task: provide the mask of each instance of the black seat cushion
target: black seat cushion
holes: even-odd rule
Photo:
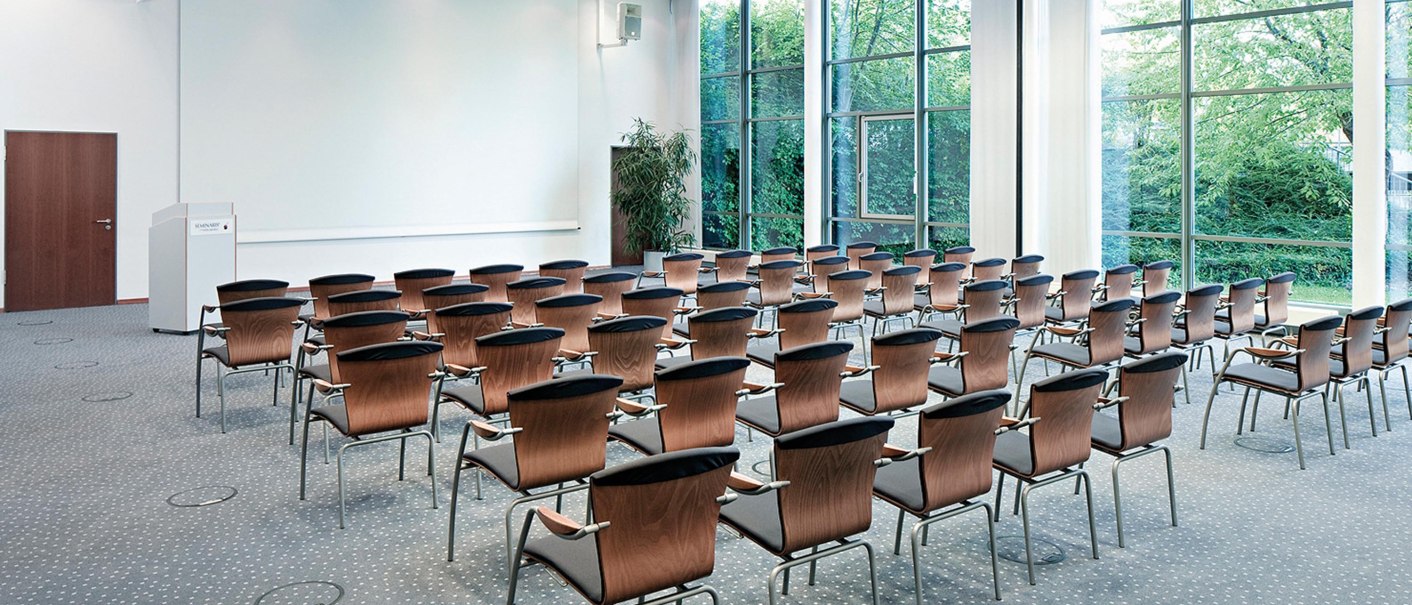
[[[738,500],[722,507],[720,513],[721,521],[735,528],[747,537],[772,553],[778,555],[782,554],[783,542],[783,531],[777,490],[754,496],[742,495]]]
[[[943,365],[931,367],[928,374],[928,387],[950,396],[958,396],[964,393],[964,383],[961,370],[954,367]]]
[[[299,371],[300,376],[310,378],[321,380],[332,383],[331,370],[330,365],[324,364],[320,364],[301,367]]]
[[[874,491],[895,503],[901,505],[914,512],[923,513],[924,499],[920,477],[919,458],[913,458],[905,461],[893,463],[878,469],[875,479]]]
[[[590,535],[578,540],[569,540],[553,536],[548,536],[527,542],[523,552],[525,556],[555,570],[577,590],[593,603],[601,603],[603,591],[596,536]]]
[[[673,333],[681,337],[685,338],[689,337],[688,327],[686,322],[679,322],[674,324],[672,329]]]
[[[1137,337],[1133,336],[1124,336],[1124,349],[1126,353],[1137,354],[1142,350],[1141,340]]]
[[[633,449],[648,455],[660,454],[664,451],[659,420],[655,416],[647,418],[611,425],[609,429],[609,438],[618,440]]]
[[[959,335],[964,324],[963,321],[952,319],[929,322],[924,322],[919,327],[937,330],[941,332],[948,337],[954,339],[959,339]]]
[[[1343,360],[1336,358],[1329,358],[1329,371],[1332,378],[1347,378],[1344,374],[1345,370],[1345,366]],[[1293,372],[1296,367],[1292,357],[1287,359],[1277,360],[1271,364],[1276,367]]]
[[[781,423],[775,398],[771,394],[742,401],[738,406],[736,416],[738,420],[771,436],[779,435]]]
[[[884,310],[884,302],[881,300],[869,300],[864,302],[864,311],[866,315],[877,317],[885,317]]]
[[[1044,309],[1046,319],[1052,322],[1059,322],[1066,321],[1063,315],[1063,310],[1061,307],[1053,306],[1046,306]]]
[[[1088,348],[1067,342],[1053,342],[1033,347],[1031,351],[1033,356],[1049,359],[1076,367],[1086,367],[1090,365],[1090,357]]]
[[[454,388],[443,390],[442,394],[445,398],[455,402],[468,409],[479,414],[484,414],[485,408],[483,393],[479,385]]]
[[[520,491],[517,461],[513,444],[503,444],[469,451],[465,452],[462,457],[467,463],[484,469],[512,490]]]
[[[203,350],[203,356],[213,358],[222,364],[228,367],[230,366],[229,359],[229,351],[227,346],[220,346],[207,348]]]
[[[1032,445],[1030,435],[1015,431],[1010,431],[997,436],[993,457],[994,463],[1014,475],[1025,477],[1031,477],[1034,469],[1031,449]]]
[[[774,357],[780,350],[778,341],[771,341],[762,344],[751,346],[747,349],[747,357],[753,361],[768,367],[774,368]]]
[[[1092,421],[1092,443],[1111,452],[1116,452],[1121,445],[1122,438],[1119,420],[1115,417],[1099,413],[1094,413]]]
[[[1226,380],[1249,386],[1260,387],[1267,387],[1285,392],[1295,392],[1298,386],[1298,379],[1294,372],[1289,371],[1269,366],[1252,363],[1235,364],[1226,369],[1224,376]]]
[[[1172,342],[1180,344],[1191,344],[1187,342],[1187,333],[1185,328],[1174,325],[1171,330],[1172,338]]]
[[[874,413],[877,407],[872,380],[851,380],[842,382],[840,393],[840,399],[843,404],[862,413],[869,414]]]
[[[332,404],[313,408],[310,413],[314,416],[322,419],[328,422],[332,425],[341,433],[345,435],[349,435],[349,425],[346,407],[341,404]]]

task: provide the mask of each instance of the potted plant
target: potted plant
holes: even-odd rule
[[[652,123],[635,118],[632,129],[621,136],[626,149],[612,164],[619,186],[612,192],[612,202],[626,220],[627,232],[625,246],[629,254],[643,253],[645,270],[661,272],[663,255],[694,245],[694,235],[683,227],[694,201],[688,196],[685,181],[697,159],[690,137],[684,132],[659,132]]]

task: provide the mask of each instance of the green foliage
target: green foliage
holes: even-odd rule
[[[684,180],[690,173],[697,158],[692,141],[684,132],[661,133],[650,123],[636,118],[632,129],[621,136],[628,149],[614,162],[613,169],[619,185],[612,195],[613,204],[626,217],[628,234],[625,248],[631,253],[652,250],[668,252],[693,245],[695,237],[681,227],[689,215],[693,199],[687,195]]]

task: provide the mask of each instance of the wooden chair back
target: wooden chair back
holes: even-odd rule
[[[546,381],[512,390],[506,395],[511,426],[522,429],[512,441],[518,473],[517,490],[522,491],[580,479],[605,468],[606,462],[606,445],[611,413],[614,409],[622,379],[615,376],[591,374]]]
[[[309,282],[310,295],[313,299],[313,317],[320,319],[326,318],[332,315],[328,307],[328,297],[332,295],[361,290],[371,289],[375,279],[372,275],[360,274],[337,274],[313,278]]]
[[[1300,393],[1324,386],[1330,378],[1329,359],[1334,333],[1342,322],[1342,317],[1331,316],[1304,323],[1300,327],[1298,333],[1298,347],[1304,351],[1295,357],[1295,370],[1298,378],[1297,387]]]
[[[1334,348],[1334,355],[1343,361],[1342,373],[1338,377],[1343,378],[1361,374],[1372,367],[1372,358],[1373,344],[1378,322],[1383,312],[1383,307],[1368,307],[1348,313],[1344,319],[1342,335],[1345,340]]]
[[[502,302],[471,302],[435,309],[437,331],[444,335],[439,339],[444,345],[443,355],[444,363],[472,368],[482,365],[477,350],[477,338],[500,332],[510,325],[512,304]]]
[[[425,289],[451,284],[455,272],[451,269],[433,268],[400,271],[394,274],[394,288],[403,293],[401,308],[415,312],[419,312],[434,308],[427,305],[422,297]]]
[[[1179,352],[1169,352],[1143,358],[1124,365],[1118,371],[1118,395],[1129,399],[1117,406],[1121,437],[1119,452],[1155,443],[1170,436],[1172,429],[1172,410],[1175,397],[1175,387],[1181,373],[1181,366],[1189,359],[1186,354]]]
[[[968,280],[971,276],[971,265],[976,249],[971,246],[958,246],[943,250],[943,263],[958,263],[964,265],[965,269],[962,278]]]
[[[999,280],[1003,278],[1007,261],[1002,258],[990,258],[974,261],[971,265],[971,277],[976,281],[982,281]]]
[[[960,292],[962,280],[969,269],[969,265],[957,262],[948,262],[942,264],[934,265],[929,272],[928,302],[934,307],[945,308],[952,307],[960,303]]]
[[[343,399],[348,422],[348,436],[360,436],[421,426],[427,423],[429,415],[429,400],[434,382],[431,376],[436,370],[442,346],[438,343],[423,341],[404,341],[370,345],[336,353],[343,378],[350,386],[344,390]]]
[[[666,274],[664,279],[666,287],[679,289],[685,294],[690,295],[696,292],[700,270],[704,256],[698,253],[679,253],[663,257],[663,269]]]
[[[1058,296],[1058,305],[1061,311],[1060,321],[1067,322],[1087,318],[1092,305],[1093,290],[1098,276],[1098,270],[1089,269],[1070,272],[1063,275],[1060,282],[1060,292]],[[1131,279],[1127,281],[1131,290]],[[1122,296],[1117,298],[1127,298]]]
[[[787,260],[796,260],[797,250],[791,247],[775,247],[760,252],[760,265],[773,262]]]
[[[1187,292],[1183,305],[1185,310],[1184,337],[1178,344],[1197,344],[1211,339],[1214,335],[1216,313],[1222,289],[1220,285],[1213,284],[1195,288]]]
[[[1406,358],[1409,352],[1409,325],[1412,321],[1412,299],[1405,299],[1388,305],[1384,325],[1386,329],[1380,335],[1380,343],[1384,352],[1385,365],[1390,365]]]
[[[921,268],[914,265],[906,265],[884,270],[881,276],[883,311],[884,315],[898,315],[911,313],[915,300],[915,292]]]
[[[637,276],[626,272],[607,272],[583,278],[583,288],[585,293],[597,295],[603,298],[600,308],[601,312],[614,315],[623,313],[622,302],[622,294],[633,289]]]
[[[828,279],[832,274],[847,271],[849,261],[847,257],[837,256],[817,259],[810,264],[810,271],[814,278],[813,283],[813,289],[815,293],[829,292],[828,285]]]
[[[827,341],[831,321],[838,303],[830,299],[819,298],[799,301],[781,306],[778,311],[777,321],[778,327],[782,330],[778,336],[780,349],[787,349],[809,344]]]
[[[222,305],[253,298],[282,298],[287,296],[289,283],[284,281],[267,279],[255,279],[235,281],[216,286],[218,304]]]
[[[500,264],[477,267],[469,270],[469,278],[471,282],[488,286],[485,300],[493,302],[510,302],[507,296],[506,284],[520,280],[523,272],[523,266],[515,264]]]
[[[775,479],[791,482],[787,486],[768,497],[777,497],[783,532],[782,546],[775,554],[785,554],[810,548],[867,531],[872,522],[872,488],[885,441],[895,421],[887,417],[866,417],[842,420],[782,435],[774,441]]]
[[[733,250],[716,253],[714,260],[716,282],[745,281],[747,277],[747,273],[753,253],[748,250]]]
[[[839,256],[840,246],[831,244],[808,247],[805,251],[806,270],[811,274],[815,274],[814,262],[821,259]]]
[[[1167,287],[1171,270],[1175,262],[1168,260],[1160,260],[1144,265],[1142,271],[1142,293],[1144,297],[1149,297],[1168,291]]]
[[[1171,347],[1172,343],[1173,312],[1181,296],[1179,292],[1168,291],[1143,298],[1140,303],[1139,322],[1137,326],[1137,336],[1140,347],[1136,354],[1145,355],[1165,350]]]
[[[1010,266],[1010,276],[1012,280],[1031,276],[1038,275],[1044,258],[1042,255],[1033,254],[1029,255],[1025,255],[1012,259]]]
[[[840,304],[834,309],[833,322],[848,322],[857,320],[862,318],[864,314],[864,301],[868,282],[871,272],[863,270],[850,270],[831,274],[826,281],[831,298]]]
[[[932,354],[936,347],[936,341],[943,337],[940,331],[924,328],[919,328],[888,333],[872,338],[872,364],[879,367],[871,375],[875,406],[873,414],[883,414],[924,405],[928,397],[928,374]]]
[[[997,428],[1010,400],[1010,392],[1003,390],[989,390],[962,396],[928,406],[921,411],[918,422],[918,448],[933,448],[921,456],[919,468],[923,497],[922,513],[937,510],[990,493],[993,482],[992,462]]]
[[[329,317],[324,323],[324,337],[326,344],[332,347],[327,350],[330,375],[334,383],[344,383],[349,382],[342,374],[337,353],[366,346],[397,341],[404,337],[408,318],[406,314],[399,311],[363,311]]]
[[[623,391],[640,391],[652,387],[657,351],[655,347],[661,336],[661,329],[666,321],[659,317],[647,316],[628,316],[591,325],[588,330],[589,349],[597,353],[592,362],[595,373],[618,376],[624,378]]]
[[[787,304],[792,300],[794,279],[803,263],[792,259],[763,262],[758,268],[760,300],[762,306],[777,306]]]
[[[510,390],[551,379],[554,368],[553,358],[558,354],[564,332],[556,328],[527,328],[497,332],[476,338],[477,355],[481,366],[486,368],[481,374],[480,382],[486,417],[503,413],[507,410],[507,394]]]
[[[535,322],[535,305],[538,300],[562,295],[565,287],[565,279],[554,277],[535,277],[510,282],[505,285],[508,300],[514,307],[512,311],[512,321],[523,324],[530,324]]]
[[[1104,275],[1102,295],[1099,300],[1113,300],[1131,297],[1134,279],[1139,268],[1134,264],[1122,264],[1105,270]]]
[[[1136,304],[1129,298],[1111,300],[1093,306],[1088,319],[1088,327],[1092,329],[1086,336],[1090,367],[1106,364],[1119,360],[1125,355],[1124,338],[1127,332],[1128,320],[1131,310]]]
[[[587,261],[570,259],[547,262],[539,265],[538,274],[542,277],[557,277],[565,280],[564,293],[578,293],[583,292],[583,280],[588,265]]]
[[[1284,272],[1268,278],[1265,282],[1265,290],[1262,304],[1264,321],[1261,327],[1270,327],[1284,324],[1289,319],[1288,306],[1292,284],[1297,276],[1292,272]]]
[[[1002,304],[1008,284],[1000,279],[974,281],[965,286],[964,302],[966,306],[963,312],[964,319],[967,323],[1000,317],[1003,309]]]
[[[728,307],[736,307],[743,306],[750,288],[750,283],[743,281],[719,281],[721,282],[699,285],[696,297],[696,304],[700,309],[707,310]]]
[[[330,317],[365,311],[392,311],[401,309],[402,292],[394,290],[362,290],[331,295],[327,299],[327,306]]]
[[[841,377],[853,346],[851,342],[835,341],[801,346],[780,351],[775,357],[775,381],[784,384],[775,393],[782,434],[834,421],[839,417]]]
[[[539,300],[535,304],[535,321],[545,326],[562,329],[565,333],[561,348],[577,352],[585,352],[591,348],[588,336],[588,329],[597,315],[602,298],[589,294],[566,294]]]
[[[1251,278],[1230,285],[1228,293],[1228,320],[1232,335],[1245,333],[1252,331],[1255,327],[1254,311],[1259,287],[1265,282],[1261,278]]]
[[[861,262],[862,257],[873,254],[877,251],[877,243],[869,241],[848,243],[845,249],[845,254],[849,259],[849,269],[863,269]]]
[[[936,260],[939,255],[937,251],[929,249],[919,249],[906,252],[903,255],[903,264],[907,266],[918,266],[921,270],[918,276],[918,284],[929,284],[931,278],[930,274],[931,268],[934,264],[937,264]]]
[[[1010,317],[998,317],[990,319],[969,322],[962,327],[960,335],[960,350],[967,354],[959,362],[964,393],[1003,388],[1008,384],[1008,366],[1014,335],[1019,326],[1019,321]]]
[[[690,338],[695,341],[690,346],[692,360],[698,360],[726,356],[745,357],[749,333],[758,311],[744,307],[729,307],[699,312],[688,316],[687,328]]]
[[[1044,325],[1046,321],[1045,309],[1048,305],[1047,295],[1054,280],[1053,276],[1043,274],[1016,279],[1014,287],[1013,314],[1019,322],[1019,329],[1027,329],[1034,328]]]
[[[1105,370],[1090,369],[1063,373],[1032,384],[1029,412],[1031,417],[1037,417],[1041,420],[1030,427],[1032,476],[1038,476],[1077,465],[1088,460],[1091,452],[1091,436],[1094,408],[1109,374]]]
[[[882,276],[884,271],[893,266],[894,256],[888,252],[874,252],[858,257],[857,264],[859,269],[869,271],[871,275],[868,280],[867,284],[868,290],[875,290],[882,286]]]
[[[629,315],[645,315],[663,318],[667,322],[662,331],[661,338],[673,338],[672,326],[683,291],[675,288],[661,287],[652,287],[624,292],[621,295],[621,311]]]
[[[437,310],[446,307],[467,303],[483,301],[488,287],[481,284],[453,284],[428,288],[422,291],[422,303],[428,310],[426,317],[428,332],[437,333],[442,332],[437,322]]]
[[[656,372],[655,395],[657,403],[666,406],[656,413],[664,452],[668,452],[701,447],[727,446],[733,443],[735,432],[735,414],[738,402],[737,391],[743,387],[750,361],[741,357],[718,357],[690,362]]]
[[[220,306],[222,322],[227,329],[225,339],[231,367],[265,363],[287,362],[291,359],[294,328],[294,324],[304,303],[302,299],[278,297],[266,297],[241,300]]]

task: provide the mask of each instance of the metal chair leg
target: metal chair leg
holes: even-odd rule
[[[201,409],[202,405],[201,398],[201,387],[204,362],[204,357],[198,351],[198,356],[196,370],[195,393],[196,413],[197,418],[201,418]],[[1412,411],[1412,403],[1409,403],[1409,411]]]
[[[221,433],[224,434],[227,432],[226,421],[226,408],[225,401],[224,386],[226,375],[222,369],[223,365],[218,362],[217,366],[218,382],[218,394],[220,402],[220,415]]]
[[[1299,427],[1299,418],[1302,399],[1296,399],[1293,405],[1293,412],[1292,419],[1297,455],[1301,471],[1306,468],[1302,446],[1302,442]],[[1332,442],[1330,446],[1332,454]],[[1327,401],[1327,396],[1324,400]]]
[[[447,562],[454,562],[455,528],[459,497],[459,486],[463,470],[462,457],[465,451],[465,446],[471,426],[468,422],[462,431],[461,448],[458,452],[454,465],[454,470],[449,514],[447,549]],[[528,531],[528,520],[525,530]]]
[[[1323,400],[1324,413],[1326,422],[1326,431],[1329,443],[1330,454],[1331,456],[1336,454],[1333,442],[1333,436],[1328,405],[1329,401],[1328,395],[1325,393],[1321,393]]]

